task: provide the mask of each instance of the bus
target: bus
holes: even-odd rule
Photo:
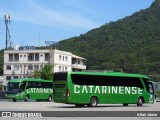
[[[38,100],[36,101],[45,100],[52,101],[53,95],[52,96],[53,92],[53,81],[51,80],[46,80],[31,78],[22,78],[20,79],[13,79],[9,81],[7,85],[6,98],[11,99],[15,102],[17,101],[15,100],[26,100],[24,101],[33,100]]]
[[[131,74],[116,72],[56,72],[58,73],[54,73],[53,82],[53,92],[54,96],[53,98],[54,102],[61,103],[71,104],[75,104],[76,107],[84,107],[82,106],[86,105],[89,107],[96,107],[98,103],[99,104],[123,104],[124,106],[128,106],[128,104],[137,104],[137,106],[142,106],[144,102],[145,103],[154,103],[154,91],[152,83],[149,77],[143,75],[135,74]]]

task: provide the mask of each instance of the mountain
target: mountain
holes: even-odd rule
[[[79,37],[75,37],[58,42],[58,49],[69,51],[84,57],[88,60],[86,62],[88,69],[103,70],[111,70],[129,72],[135,73],[150,74],[157,76],[160,70],[160,13],[160,0],[155,0],[149,8],[137,12],[130,16],[128,16],[115,22],[111,22],[104,25],[99,28],[91,30],[85,34],[80,35]]]
[[[122,71],[132,73],[138,73],[142,74],[151,75],[159,80],[160,74],[159,76],[160,68],[160,0],[155,0],[149,8],[137,12],[130,16],[128,16],[115,22],[111,22],[101,26],[100,28],[94,29],[90,31],[85,34],[81,34],[79,37],[75,37],[58,42],[58,44],[52,45],[57,47],[61,50],[69,51],[75,54],[87,58],[86,64],[88,69],[93,70],[107,70]]]

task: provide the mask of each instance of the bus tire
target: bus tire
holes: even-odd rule
[[[16,99],[13,99],[13,102],[16,102]]]
[[[128,104],[124,103],[123,106],[128,106]]]
[[[76,107],[84,107],[84,104],[75,104]]]
[[[25,101],[28,102],[29,100],[29,96],[28,94],[25,98]]]
[[[141,97],[139,97],[137,102],[137,106],[142,106],[144,101],[143,102],[143,98]]]
[[[98,99],[95,97],[91,97],[89,106],[92,107],[96,107],[98,103]]]
[[[51,94],[48,98],[48,101],[52,101],[52,97]]]

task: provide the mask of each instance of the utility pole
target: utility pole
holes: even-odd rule
[[[11,48],[11,43],[10,38],[9,27],[11,20],[10,14],[8,14],[4,15],[4,16],[6,28],[6,50],[9,48]]]

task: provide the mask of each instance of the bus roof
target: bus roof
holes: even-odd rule
[[[138,77],[145,78],[149,79],[150,78],[144,75],[138,74],[134,74],[119,72],[69,72],[69,74],[77,74],[82,75],[80,74],[85,75],[96,75],[109,76],[117,76],[130,77]]]
[[[52,82],[52,80],[45,80],[37,78],[21,78],[17,79],[12,79],[8,82],[18,82],[29,81],[42,82]]]

